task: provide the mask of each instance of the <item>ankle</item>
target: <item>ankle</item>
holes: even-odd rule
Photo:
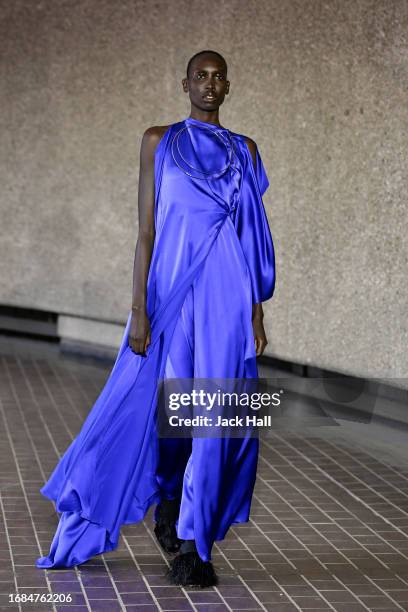
[[[184,540],[181,545],[179,550],[180,554],[184,554],[190,552],[197,552],[196,543],[195,545],[195,540]]]
[[[174,521],[178,519],[180,508],[180,504],[181,500],[178,498],[170,500],[166,499],[162,500],[159,505],[159,515],[161,519],[168,521]]]

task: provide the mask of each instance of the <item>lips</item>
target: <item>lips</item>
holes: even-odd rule
[[[217,96],[216,95],[212,93],[208,93],[203,96],[203,99],[208,101],[212,101],[216,100]]]

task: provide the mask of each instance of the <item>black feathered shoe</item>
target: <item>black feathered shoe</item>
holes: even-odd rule
[[[210,561],[205,562],[200,557],[197,552],[194,540],[185,540],[181,545],[179,553],[171,562],[167,572],[167,576],[171,584],[182,586],[198,586],[203,588],[213,586],[218,583],[218,579],[212,564]]]
[[[154,532],[160,544],[164,551],[170,553],[177,552],[180,548],[182,541],[178,538],[175,524],[179,514],[180,506],[180,499],[173,500],[162,500],[158,506],[156,512],[156,523],[154,528]]]

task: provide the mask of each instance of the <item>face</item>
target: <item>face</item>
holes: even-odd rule
[[[183,90],[189,93],[190,100],[193,105],[201,110],[208,111],[212,111],[217,110],[224,100],[229,91],[229,87],[230,83],[227,79],[226,68],[223,62],[218,56],[211,54],[203,54],[194,59],[190,68],[189,77],[182,80]]]

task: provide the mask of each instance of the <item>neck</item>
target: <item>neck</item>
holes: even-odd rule
[[[207,123],[215,124],[216,125],[221,126],[219,119],[219,109],[211,111],[206,111],[192,105],[191,104],[190,118]]]

